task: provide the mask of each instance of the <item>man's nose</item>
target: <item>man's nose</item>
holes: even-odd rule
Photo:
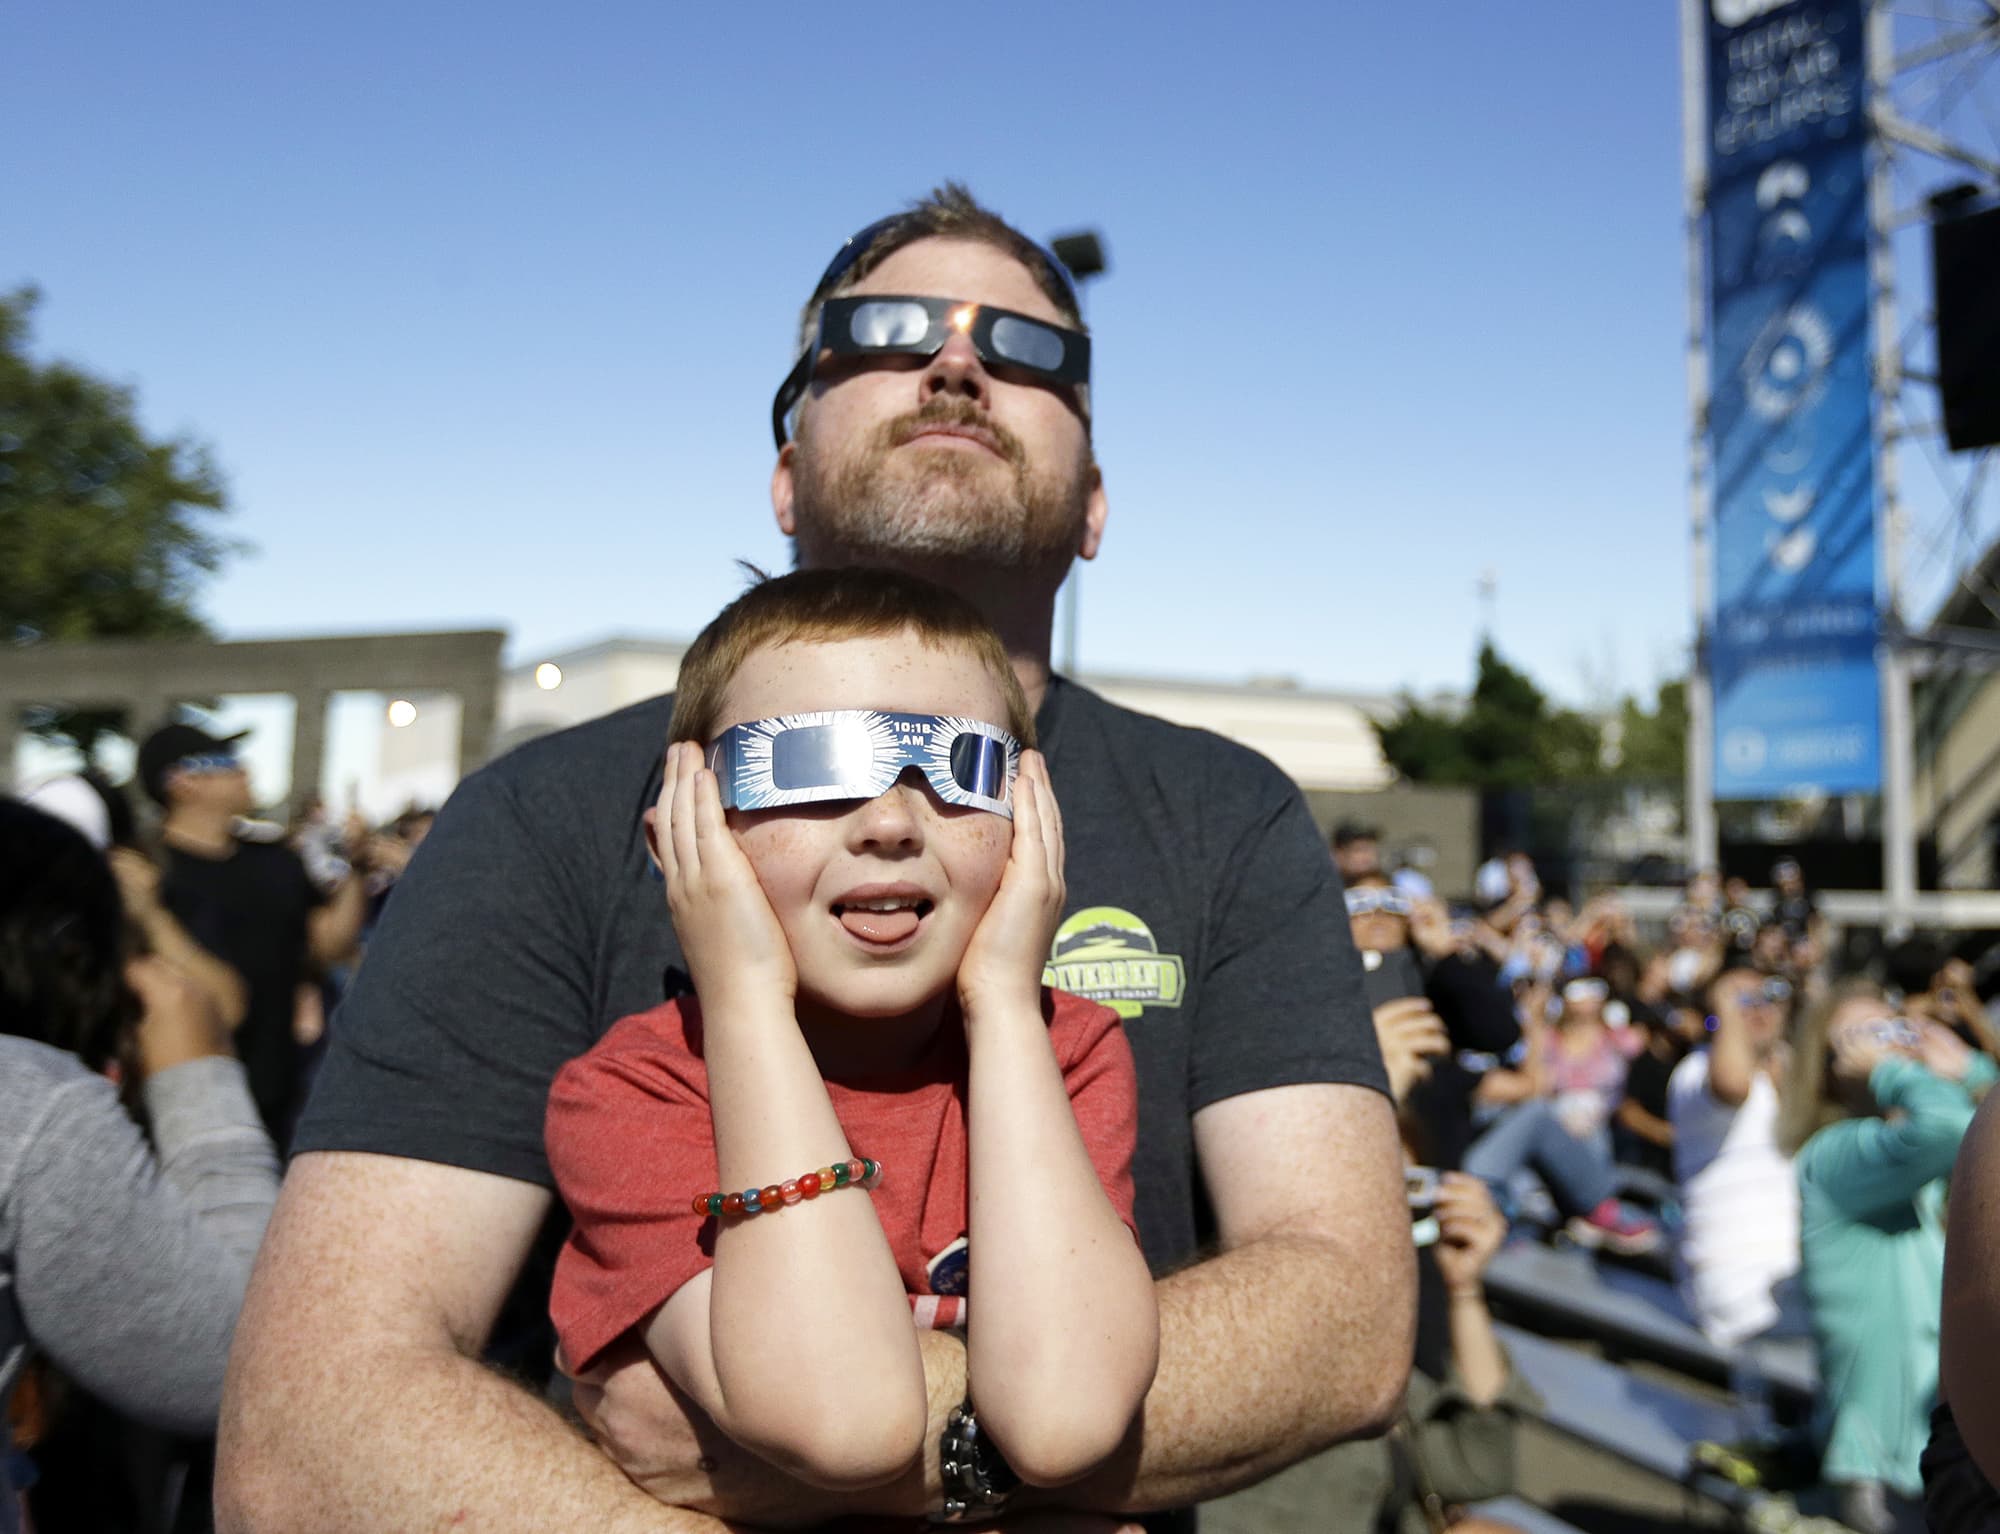
[[[955,327],[924,370],[922,385],[925,400],[941,395],[954,395],[968,399],[982,406],[989,404],[991,380],[969,336]]]

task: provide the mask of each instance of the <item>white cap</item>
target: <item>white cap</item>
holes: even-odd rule
[[[84,835],[100,851],[107,850],[111,840],[110,815],[102,797],[79,775],[65,775],[48,779],[21,795],[24,802],[69,824]]]

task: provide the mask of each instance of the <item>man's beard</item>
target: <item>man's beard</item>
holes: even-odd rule
[[[1066,466],[1037,472],[1019,440],[964,399],[940,395],[919,410],[886,422],[850,453],[822,450],[802,420],[793,468],[799,561],[803,566],[850,562],[943,563],[991,567],[1067,569],[1082,541],[1094,466],[1087,449]],[[951,447],[902,453],[903,446],[927,428],[942,424],[975,428],[991,438],[1001,457]]]

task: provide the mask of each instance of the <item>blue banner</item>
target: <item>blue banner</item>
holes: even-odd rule
[[[1715,610],[1708,657],[1715,699],[1715,797],[1733,799],[1879,790],[1881,765],[1879,693],[1874,651],[1878,631],[1868,243],[1863,0],[1707,0],[1708,219]]]

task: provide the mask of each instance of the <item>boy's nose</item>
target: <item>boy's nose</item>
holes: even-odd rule
[[[918,768],[908,767],[884,793],[866,803],[857,815],[854,826],[854,839],[858,846],[871,849],[890,847],[915,850],[922,846],[922,799],[928,788]]]

